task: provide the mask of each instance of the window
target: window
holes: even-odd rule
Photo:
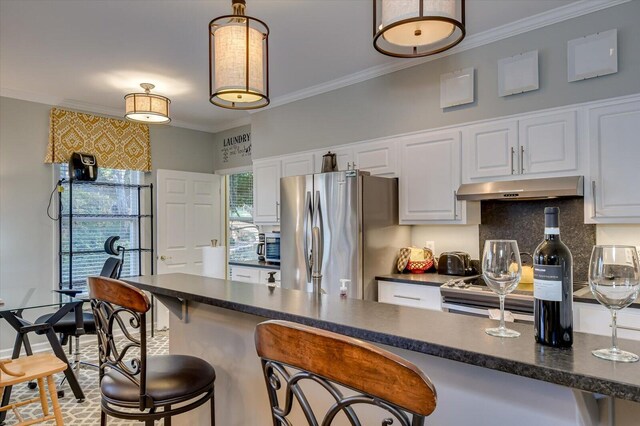
[[[140,275],[138,250],[140,243],[138,239],[138,202],[137,189],[117,186],[73,185],[73,210],[72,235],[70,231],[69,215],[69,185],[64,183],[62,195],[61,240],[63,254],[61,260],[62,279],[61,288],[72,288],[86,289],[86,277],[100,274],[105,261],[109,256],[104,250],[105,240],[110,236],[116,235],[120,237],[117,244],[126,248],[122,277]],[[141,184],[142,172],[136,171],[99,168],[98,181],[129,184]],[[68,164],[60,164],[59,169],[61,178],[68,176]],[[73,255],[69,254],[70,237],[72,237]],[[72,272],[70,281],[70,267]]]
[[[246,173],[233,174],[228,176],[228,210],[229,244],[229,260],[235,261],[257,260],[256,245],[258,241],[258,228],[253,223],[253,175],[250,171]]]

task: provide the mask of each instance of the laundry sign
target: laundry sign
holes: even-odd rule
[[[222,149],[222,163],[232,163],[241,158],[246,157],[251,158],[251,131],[233,135],[231,135],[223,138]]]

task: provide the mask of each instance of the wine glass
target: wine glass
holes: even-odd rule
[[[596,245],[592,251],[589,269],[589,280],[591,292],[600,303],[610,309],[612,318],[611,322],[612,332],[612,348],[594,350],[591,354],[603,359],[624,362],[635,362],[639,360],[638,355],[617,348],[617,312],[633,303],[636,299],[640,290],[640,267],[636,248],[632,246]]]
[[[520,336],[519,332],[506,328],[504,318],[504,303],[506,295],[512,292],[518,286],[522,272],[522,268],[517,241],[513,240],[487,240],[484,246],[482,264],[483,276],[488,287],[499,296],[500,302],[500,324],[498,328],[488,328],[484,331],[491,336],[512,338]]]

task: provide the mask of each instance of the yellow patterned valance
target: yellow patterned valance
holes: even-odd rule
[[[45,163],[66,163],[73,152],[82,152],[92,154],[96,156],[99,167],[132,170],[151,171],[151,159],[149,129],[147,125],[71,111],[56,108],[52,108],[50,115],[50,134]]]

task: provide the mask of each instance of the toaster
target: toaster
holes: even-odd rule
[[[437,273],[445,275],[460,275],[458,276],[472,275],[476,273],[474,269],[471,265],[470,255],[465,252],[445,252],[440,255],[438,262]]]

